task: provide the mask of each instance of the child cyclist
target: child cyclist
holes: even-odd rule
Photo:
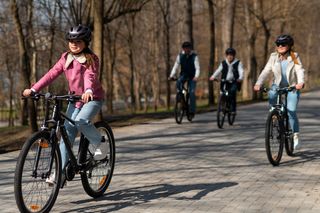
[[[91,122],[94,117],[100,110],[102,106],[104,94],[104,91],[98,78],[99,64],[99,59],[88,47],[91,40],[91,31],[88,27],[80,25],[73,27],[67,32],[66,37],[68,44],[69,50],[63,54],[56,64],[37,82],[29,89],[23,90],[23,95],[27,97],[47,86],[53,82],[58,76],[64,73],[69,85],[69,91],[82,96],[82,102],[70,103],[68,104],[66,115],[75,121],[76,126],[74,126],[66,120],[65,125],[70,142],[73,144],[76,136],[79,130],[92,144],[97,146],[94,156],[94,160],[101,160],[105,158],[107,154],[107,144],[104,138]],[[64,169],[69,159],[69,157],[63,140],[61,138],[60,146],[62,161],[62,169]],[[55,175],[53,174],[45,181],[52,184],[55,182]]]

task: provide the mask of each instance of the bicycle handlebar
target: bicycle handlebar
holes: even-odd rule
[[[288,86],[290,87],[276,88],[277,93],[278,92],[286,93],[292,91],[296,89],[295,86]],[[260,90],[261,91],[266,93],[267,92],[272,89],[265,87],[261,87]]]
[[[169,76],[168,81],[177,81],[178,79],[174,77],[170,77]]]
[[[43,97],[47,100],[63,100],[71,102],[76,102],[81,100],[82,98],[81,96],[72,94],[64,95],[54,95],[50,93],[49,92],[44,94],[42,93],[32,92],[30,96],[28,97],[22,96],[22,99],[25,99],[30,98],[37,101],[42,97]]]

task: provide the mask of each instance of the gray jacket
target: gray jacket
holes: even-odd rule
[[[266,80],[270,73],[273,73],[274,80],[273,78],[274,85],[275,84],[279,86],[282,77],[281,74],[281,65],[279,55],[277,52],[275,52],[271,54],[269,59],[265,67],[261,73],[256,83],[256,85],[260,85],[261,86],[265,80]],[[304,71],[305,71],[302,65],[300,58],[297,53],[294,53],[297,60],[298,64],[295,64],[291,56],[287,56],[288,64],[286,74],[289,84],[290,86],[295,85],[300,83],[304,83]]]

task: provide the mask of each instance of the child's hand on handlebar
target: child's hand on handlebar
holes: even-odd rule
[[[30,89],[25,89],[22,94],[24,97],[28,97],[32,95],[31,94],[34,92]]]
[[[209,79],[210,81],[214,81],[215,79],[212,75]]]
[[[87,92],[83,94],[82,95],[82,100],[84,103],[88,103],[88,102],[93,100],[93,94],[91,92]]]

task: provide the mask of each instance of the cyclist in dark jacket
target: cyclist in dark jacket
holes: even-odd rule
[[[182,93],[183,88],[183,84],[187,81],[188,81],[190,96],[190,109],[189,109],[191,118],[195,116],[194,115],[196,107],[196,98],[195,96],[196,82],[200,74],[200,69],[199,60],[197,55],[192,49],[192,44],[187,41],[182,44],[182,52],[177,56],[176,61],[170,75],[169,79],[173,78],[176,74],[179,66],[180,64],[181,68],[180,76],[177,81],[177,88],[178,92]]]

